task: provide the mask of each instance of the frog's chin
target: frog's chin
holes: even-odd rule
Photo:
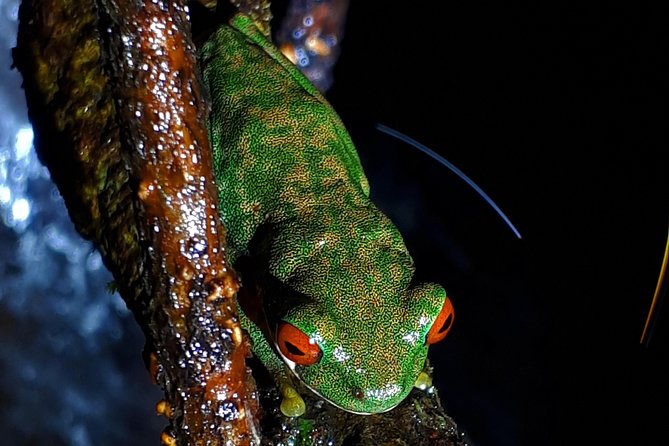
[[[341,406],[323,395],[304,381],[300,377],[296,370],[296,363],[287,358],[277,349],[280,355],[289,369],[293,374],[302,384],[319,397],[327,402],[341,410],[351,413],[359,415],[369,415],[388,412],[398,406],[401,401],[400,401],[389,407],[382,410],[372,412],[368,412],[353,410]]]
[[[332,405],[344,411],[355,414],[360,415],[369,415],[383,413],[387,412],[395,408],[399,403],[385,409],[379,411],[371,412],[364,412],[348,409],[341,406],[337,404],[325,397],[320,394],[310,387],[308,384],[304,383],[305,387],[306,386],[320,397]]]

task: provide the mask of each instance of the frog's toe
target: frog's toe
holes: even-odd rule
[[[280,405],[280,409],[283,414],[288,417],[298,417],[304,414],[306,409],[304,401],[294,387],[287,385],[280,389],[283,397]]]
[[[432,379],[427,373],[423,372],[421,372],[416,380],[414,386],[422,390],[425,390],[432,386]]]

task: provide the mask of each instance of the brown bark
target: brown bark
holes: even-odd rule
[[[205,123],[206,104],[201,95],[189,22],[184,2],[111,0],[103,2],[36,0],[23,3],[15,61],[22,74],[38,151],[59,188],[78,231],[97,245],[126,303],[132,309],[147,338],[147,359],[167,399],[158,408],[171,422],[162,439],[165,444],[248,444],[257,430],[255,388],[244,362],[249,350],[236,317],[234,296],[239,284],[225,259],[224,231],[220,223]]]

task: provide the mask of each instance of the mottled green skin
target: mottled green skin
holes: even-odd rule
[[[210,131],[221,210],[233,263],[242,255],[262,259],[269,275],[285,286],[266,291],[272,301],[280,302],[281,318],[306,332],[321,348],[324,354],[319,363],[307,367],[295,366],[293,371],[311,389],[335,405],[355,413],[375,413],[391,409],[407,396],[424,364],[427,353],[425,337],[447,296],[439,285],[427,284],[408,289],[415,268],[397,228],[370,202],[368,184],[350,137],[333,109],[302,74],[267,41],[246,16],[237,15],[228,26],[221,26],[202,49],[201,60],[204,78],[212,100]],[[274,370],[278,356],[260,336],[259,328],[245,318],[243,322],[254,340],[254,351],[269,368]]]

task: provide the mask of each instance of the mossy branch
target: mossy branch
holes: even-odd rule
[[[249,350],[235,312],[236,277],[225,260],[225,233],[218,217],[218,200],[211,167],[210,150],[205,126],[207,109],[201,93],[187,10],[184,2],[105,0],[100,2],[84,1],[32,0],[22,3],[15,61],[24,78],[30,118],[35,128],[37,151],[57,184],[78,231],[96,244],[122,295],[147,337],[146,358],[150,369],[165,392],[165,401],[157,407],[171,422],[163,435],[163,443],[185,445],[249,444],[257,434],[255,386],[244,362]]]

